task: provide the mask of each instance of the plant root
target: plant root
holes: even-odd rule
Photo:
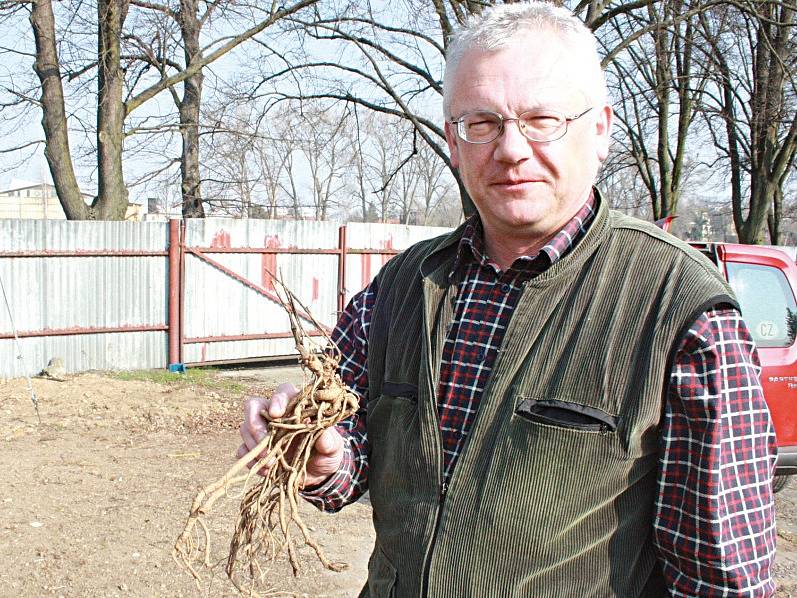
[[[255,587],[264,581],[270,563],[286,554],[295,576],[300,573],[301,567],[297,547],[300,542],[311,548],[324,567],[334,571],[342,571],[347,565],[330,561],[301,518],[299,511],[299,495],[314,445],[324,431],[356,413],[358,398],[346,388],[337,373],[340,354],[323,328],[278,278],[274,277],[280,300],[288,315],[301,366],[308,375],[308,382],[289,403],[283,417],[271,418],[266,411],[260,414],[268,423],[268,434],[220,478],[200,491],[193,500],[185,526],[172,551],[173,560],[188,570],[201,589],[202,570],[212,570],[211,535],[205,520],[215,503],[223,497],[236,496],[241,499],[238,517],[226,560],[225,572],[240,594],[255,596]],[[323,345],[313,340],[304,330],[300,318],[310,321],[322,333]],[[295,527],[301,536],[295,539],[290,532]]]

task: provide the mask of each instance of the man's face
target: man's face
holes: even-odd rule
[[[528,141],[513,122],[505,123],[505,130],[497,140],[483,145],[470,144],[459,138],[451,124],[446,122],[446,134],[453,166],[457,168],[480,214],[488,237],[503,234],[535,240],[545,240],[565,225],[583,205],[595,180],[600,163],[607,156],[612,112],[610,106],[594,106],[579,119],[569,123],[567,134],[559,140],[545,143]],[[518,38],[506,47],[494,52],[471,50],[463,55],[453,79],[450,112],[454,120],[473,110],[489,110],[510,118],[532,109],[542,107],[553,109],[567,116],[578,115],[591,106],[578,84],[585,81],[583,61],[553,33],[542,31]]]

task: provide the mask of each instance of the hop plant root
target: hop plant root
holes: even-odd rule
[[[299,493],[305,477],[307,464],[316,441],[325,430],[353,414],[357,408],[357,398],[344,386],[336,372],[341,355],[325,333],[325,346],[313,341],[302,326],[301,317],[311,321],[318,330],[324,330],[279,278],[275,278],[281,302],[288,314],[301,365],[309,380],[290,402],[283,417],[273,419],[265,412],[260,413],[268,422],[269,432],[261,442],[233,465],[222,478],[202,489],[194,499],[186,524],[173,549],[173,558],[190,572],[201,588],[202,571],[212,571],[211,536],[206,520],[214,504],[222,497],[236,495],[242,498],[236,526],[230,544],[225,569],[227,576],[242,594],[252,595],[254,587],[263,581],[270,563],[286,554],[295,575],[301,570],[296,548],[300,542],[312,548],[323,566],[334,571],[345,569],[345,564],[331,562],[311,535],[299,512]]]

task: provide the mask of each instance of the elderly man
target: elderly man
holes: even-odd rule
[[[479,212],[450,235],[417,244],[389,262],[343,313],[333,337],[344,354],[341,376],[363,398],[358,416],[321,437],[308,468],[305,498],[333,512],[370,490],[377,539],[362,596],[500,597],[666,596],[767,596],[773,594],[774,513],[770,486],[775,458],[774,434],[758,380],[758,358],[731,291],[710,264],[685,245],[648,224],[612,212],[593,185],[608,151],[612,117],[593,35],[566,10],[541,3],[494,6],[457,33],[449,47],[444,86],[445,130],[452,158]],[[250,400],[242,428],[243,452],[266,432],[260,409],[279,415],[293,389],[282,385],[270,399]]]

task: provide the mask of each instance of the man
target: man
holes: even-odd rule
[[[307,473],[305,496],[331,512],[370,490],[377,539],[363,596],[553,596],[768,596],[773,594],[774,512],[770,487],[775,458],[774,434],[758,380],[757,356],[730,289],[699,254],[652,226],[610,211],[593,185],[608,150],[613,116],[592,34],[566,10],[541,3],[494,6],[457,34],[449,46],[444,86],[445,131],[452,158],[479,213],[451,235],[417,244],[387,264],[368,288],[351,300],[333,336],[344,354],[340,375],[363,397],[358,415],[320,438]],[[248,402],[240,455],[266,432],[260,409],[280,415],[293,388],[281,385],[271,399]]]

